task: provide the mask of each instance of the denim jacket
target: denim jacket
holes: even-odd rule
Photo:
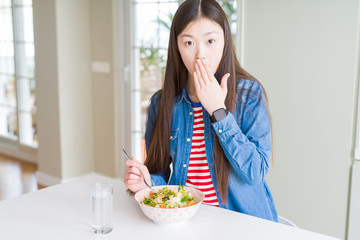
[[[277,214],[272,196],[265,180],[269,167],[269,161],[271,153],[271,131],[270,120],[266,101],[261,86],[256,81],[247,79],[239,79],[237,83],[236,101],[234,111],[218,122],[211,123],[208,112],[203,108],[205,145],[210,174],[216,191],[220,207],[232,210],[273,221],[278,221]],[[170,154],[173,172],[169,168],[161,174],[151,174],[151,179],[155,185],[186,185],[187,176],[192,140],[194,116],[191,104],[184,87],[181,95],[176,96],[171,119]],[[218,138],[231,167],[228,182],[228,190],[227,203],[222,202],[217,184],[213,151],[215,134]],[[145,135],[146,147],[148,147],[159,109],[160,105],[160,93],[153,94],[148,112],[148,118]]]

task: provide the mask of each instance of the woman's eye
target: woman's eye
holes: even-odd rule
[[[211,44],[215,42],[215,40],[214,39],[210,39],[209,41],[208,39],[209,44]]]
[[[185,45],[190,46],[195,44],[191,41],[187,41],[186,43],[185,41]]]

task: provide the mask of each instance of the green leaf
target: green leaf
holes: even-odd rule
[[[143,203],[147,205],[155,207],[154,206],[156,205],[152,199],[150,198],[145,198],[143,201]]]

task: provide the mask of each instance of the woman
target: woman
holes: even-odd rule
[[[144,165],[133,159],[127,161],[127,169],[124,183],[131,191],[136,192],[146,187],[139,171],[145,175],[146,180],[154,185],[186,185],[197,188],[205,193],[204,203],[275,221],[277,221],[277,214],[273,199],[265,180],[269,167],[269,161],[271,154],[271,122],[265,92],[261,84],[253,77],[240,67],[234,52],[230,28],[225,13],[215,0],[187,0],[180,6],[174,17],[170,32],[168,55],[163,88],[152,96],[149,109],[145,136],[147,155]]]

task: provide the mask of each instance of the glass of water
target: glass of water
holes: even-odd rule
[[[105,234],[111,232],[113,228],[112,222],[113,202],[113,189],[112,184],[104,183],[96,183],[91,185],[92,210],[92,225],[91,225],[93,233]]]

